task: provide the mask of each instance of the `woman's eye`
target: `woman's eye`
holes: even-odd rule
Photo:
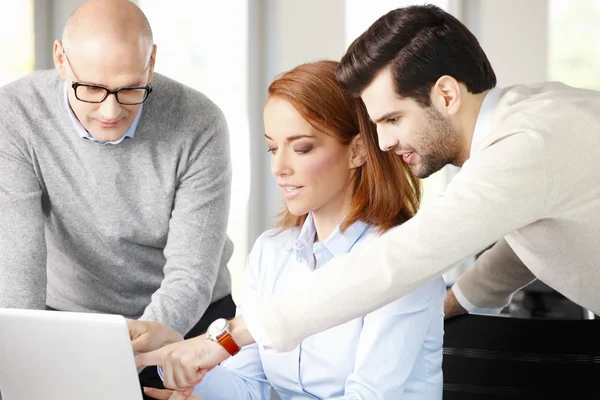
[[[307,147],[309,148],[299,148],[294,150],[296,153],[301,154],[305,154],[311,151],[312,149],[312,147]]]
[[[273,154],[276,154],[277,149],[275,148],[270,148],[266,151],[271,153]]]
[[[394,124],[398,122],[399,118],[400,117],[395,117],[391,118],[388,118],[387,121],[389,123]]]

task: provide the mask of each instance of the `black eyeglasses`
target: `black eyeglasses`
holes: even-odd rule
[[[152,86],[150,85],[139,87],[132,87],[122,88],[112,91],[104,87],[76,82],[73,82],[71,86],[74,90],[75,96],[78,100],[89,103],[101,103],[111,94],[115,95],[116,99],[120,104],[127,105],[134,105],[143,103],[152,91]]]
[[[67,70],[72,83],[71,87],[74,89],[75,97],[80,101],[90,103],[102,103],[110,94],[114,94],[117,102],[123,105],[136,105],[145,102],[152,90],[152,86],[150,85],[138,87],[127,87],[118,89],[113,91],[101,86],[80,83],[73,80],[73,74],[69,59],[66,54],[63,47],[63,54],[66,60]]]

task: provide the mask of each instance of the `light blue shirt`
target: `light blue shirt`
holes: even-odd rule
[[[126,132],[123,137],[115,141],[109,142],[104,142],[99,140],[95,138],[85,129],[77,118],[69,104],[68,95],[68,85],[65,84],[65,89],[64,93],[65,105],[74,127],[77,132],[81,138],[85,138],[101,144],[111,144],[115,145],[120,143],[126,139],[124,138],[133,138],[142,113],[143,108],[143,104],[141,105],[135,118],[133,122]]]
[[[208,373],[200,384],[196,386],[194,393],[205,400],[268,399],[271,385],[283,400],[318,399],[392,399],[437,400],[442,398],[442,364],[444,280],[439,278],[417,289],[404,297],[369,314],[307,338],[293,351],[281,353],[254,345],[244,347],[239,353]],[[325,266],[333,257],[349,252],[357,242],[369,239],[376,234],[373,228],[362,222],[357,222],[341,233],[339,227],[324,241],[315,243],[315,226],[310,214],[303,227],[286,230],[278,235],[273,231],[268,231],[258,238],[251,252],[245,274],[244,293],[237,315],[243,314],[244,304],[294,285],[303,276]]]

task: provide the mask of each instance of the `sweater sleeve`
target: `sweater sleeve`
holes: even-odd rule
[[[373,240],[355,247],[352,252],[331,261],[327,268],[311,274],[294,289],[262,299],[254,305],[255,310],[245,313],[244,318],[254,319],[247,327],[258,323],[264,327],[266,334],[256,339],[259,344],[285,351],[291,349],[307,336],[368,313],[408,293],[425,282],[445,272],[462,259],[481,250],[509,233],[542,218],[549,206],[550,180],[550,162],[543,138],[532,132],[516,132],[472,156],[454,178],[444,195],[422,207],[414,218]]]
[[[212,117],[211,123],[204,133],[206,139],[193,150],[196,155],[189,163],[177,186],[169,227],[168,239],[164,252],[166,259],[164,270],[164,278],[159,289],[152,296],[151,302],[146,308],[141,318],[166,324],[182,334],[187,333],[202,316],[210,303],[220,265],[222,252],[225,246],[231,187],[231,170],[228,131],[225,119],[218,109]]]
[[[535,280],[535,277],[516,255],[505,239],[501,239],[494,246],[479,257],[473,267],[468,269],[462,274],[453,288],[454,291],[461,294],[456,296],[463,307],[470,312],[475,312],[479,310],[488,310],[492,312],[503,309],[511,300],[513,293]]]
[[[21,308],[44,309],[46,302],[46,248],[42,207],[42,191],[36,175],[26,139],[19,132],[3,123],[0,127],[0,308]],[[4,107],[0,111],[0,121],[10,121],[12,117]]]

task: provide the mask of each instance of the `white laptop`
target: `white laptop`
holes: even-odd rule
[[[10,309],[0,309],[0,400],[143,400],[126,322],[124,317],[113,315]]]

